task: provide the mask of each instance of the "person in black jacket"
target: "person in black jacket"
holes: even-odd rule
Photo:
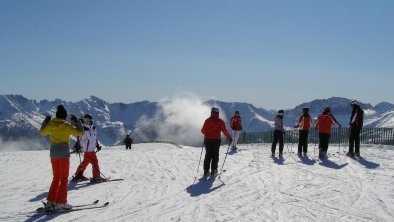
[[[124,140],[124,143],[127,151],[127,149],[131,149],[131,147],[133,142],[132,137],[131,139],[129,135],[128,134]]]
[[[346,155],[350,157],[356,156],[360,156],[360,136],[361,130],[363,126],[363,120],[364,112],[361,108],[357,103],[356,101],[352,101],[350,104],[352,107],[352,111],[349,123],[350,127],[349,144],[349,150],[347,154]]]

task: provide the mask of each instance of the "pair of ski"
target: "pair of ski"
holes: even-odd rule
[[[75,183],[81,183],[79,182],[89,181],[90,184],[93,184],[106,182],[121,181],[125,179],[120,178],[116,179],[112,179],[108,178],[109,179],[92,180],[94,179],[85,179],[73,181],[70,182]]]
[[[36,209],[36,213],[40,215],[47,215],[60,214],[65,213],[78,211],[91,209],[104,208],[108,206],[110,202],[106,202],[102,204],[99,204],[99,200],[95,200],[94,202],[86,204],[75,205],[71,208],[73,209],[65,210],[59,210],[47,211],[45,207],[46,203],[45,202],[41,202],[44,204],[44,207],[41,207]]]

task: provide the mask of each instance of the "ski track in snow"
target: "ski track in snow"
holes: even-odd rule
[[[254,144],[238,145],[245,150],[235,153],[229,153],[220,179],[201,180],[195,179],[201,148],[179,147],[169,144],[151,143],[153,144],[135,144],[132,151],[119,147],[106,148],[97,153],[102,173],[108,178],[124,178],[124,180],[90,185],[83,183],[69,185],[68,201],[72,204],[89,203],[99,198],[101,204],[109,200],[110,204],[107,208],[78,211],[64,214],[41,216],[34,215],[33,211],[42,205],[40,201],[45,200],[51,180],[51,173],[49,151],[1,152],[0,163],[2,178],[0,182],[0,221],[180,221],[392,221],[394,217],[394,180],[393,147],[366,145],[362,147],[363,159],[352,159],[337,153],[339,146],[332,145],[328,150],[334,154],[324,161],[316,160],[313,154],[314,145],[309,145],[309,158],[300,158],[289,150],[297,145],[285,145],[285,153],[283,159],[269,157],[271,144]],[[71,158],[70,177],[79,163],[79,157],[74,154]],[[220,171],[227,150],[227,146],[221,146],[219,166]],[[198,178],[202,177],[203,152]],[[85,176],[91,176],[91,166],[85,172]]]

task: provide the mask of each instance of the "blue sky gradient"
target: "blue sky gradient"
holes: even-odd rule
[[[54,1],[2,0],[0,4],[0,94],[21,94],[31,99],[51,99],[58,98],[75,101],[94,95],[111,102],[135,102],[143,100],[158,101],[165,97],[170,97],[183,91],[192,91],[204,100],[213,98],[229,102],[246,102],[268,109],[292,108],[296,105],[311,100],[339,96],[374,104],[385,101],[393,103],[394,57],[394,1],[388,0],[375,1],[363,0],[285,0],[281,1],[249,0],[171,0],[117,1],[89,0]]]

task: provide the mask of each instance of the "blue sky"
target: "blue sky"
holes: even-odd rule
[[[30,99],[49,99],[60,98],[69,101],[75,101],[95,95],[109,102],[135,102],[143,100],[158,101],[165,97],[170,97],[184,91],[193,92],[204,100],[213,98],[229,102],[248,102],[267,109],[292,108],[298,104],[312,100],[340,96],[374,104],[384,101],[394,103],[393,88],[394,72],[394,1],[388,0],[282,0],[194,0],[95,1],[79,0],[57,1],[1,0],[0,5],[0,94],[20,94]]]

